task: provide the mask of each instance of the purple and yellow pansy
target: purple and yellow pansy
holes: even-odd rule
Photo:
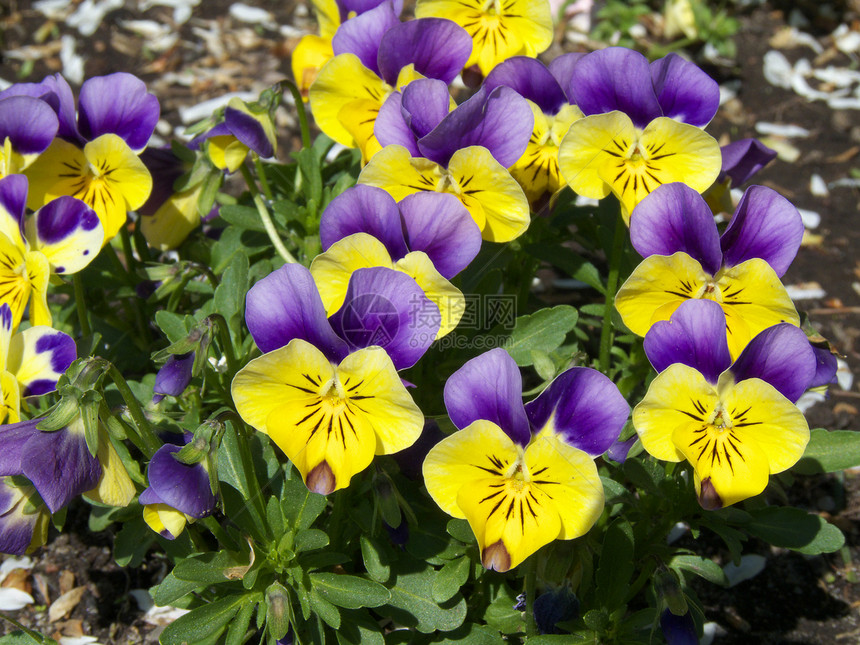
[[[668,318],[686,299],[708,299],[719,303],[724,311],[731,355],[736,358],[751,339],[766,328],[782,322],[799,325],[799,316],[780,279],[797,253],[803,233],[803,225],[799,213],[787,200],[771,189],[759,185],[748,188],[724,233],[720,235],[709,207],[699,193],[683,184],[675,183],[658,188],[638,205],[631,220],[631,240],[634,247],[644,258],[618,292],[615,303],[624,323],[636,334],[644,336],[654,323]]]
[[[145,84],[131,74],[117,73],[106,76],[90,78],[81,87],[77,108],[71,90],[65,80],[59,75],[49,77],[27,90],[55,109],[59,123],[57,136],[50,145],[25,171],[30,181],[29,208],[36,210],[60,196],[70,196],[82,200],[95,211],[102,223],[105,243],[114,237],[126,221],[128,211],[135,210],[144,204],[152,188],[152,178],[138,156],[147,144],[159,117],[159,104],[154,95],[147,93]]]
[[[438,80],[422,79],[412,83],[399,94],[393,94],[380,111],[375,130],[380,144],[386,146],[370,160],[359,176],[359,183],[382,188],[399,201],[411,194],[426,191],[452,194],[462,202],[481,231],[483,239],[496,242],[509,242],[525,232],[530,220],[529,205],[525,193],[507,169],[521,157],[527,146],[534,120],[528,102],[508,87],[497,87],[491,91],[481,90],[449,113],[450,98],[446,85]]]
[[[440,313],[412,278],[401,272],[382,267],[357,269],[350,278],[343,306],[329,318],[310,272],[300,265],[287,264],[251,287],[246,300],[246,320],[250,333],[264,355],[251,361],[233,379],[232,394],[236,409],[247,423],[270,437],[298,469],[310,491],[326,494],[347,486],[354,475],[367,468],[375,454],[390,454],[411,446],[422,432],[423,418],[396,371],[411,366],[423,355],[439,331]]]
[[[0,180],[0,304],[6,303],[11,310],[13,330],[17,328],[30,302],[30,321],[35,325],[50,325],[52,318],[46,301],[48,283],[52,274],[72,274],[78,272],[92,261],[101,249],[104,232],[96,213],[80,200],[65,196],[52,200],[32,215],[24,216],[28,197],[28,181],[25,175],[10,175]]]
[[[431,449],[422,468],[429,496],[448,514],[468,521],[477,539],[484,567],[503,572],[515,567],[541,547],[557,539],[568,540],[584,535],[596,521],[604,507],[604,491],[593,460],[615,444],[631,410],[613,383],[597,371],[587,368],[572,368],[559,375],[538,398],[524,406],[522,400],[522,379],[517,365],[503,349],[494,349],[467,362],[447,380],[444,391],[445,405],[457,431]]]
[[[719,105],[719,90],[716,82],[693,64],[673,53],[650,64],[639,52],[618,47],[611,47],[587,55],[578,60],[571,71],[567,95],[586,116],[572,124],[559,149],[559,163],[563,177],[575,192],[588,198],[601,199],[612,193],[619,199],[625,221],[629,221],[630,213],[643,198],[660,185],[682,181],[701,194],[711,186],[720,172],[721,158],[718,142],[701,130],[713,117]]]
[[[759,494],[766,488],[769,476],[787,470],[801,458],[809,438],[809,429],[803,413],[793,404],[816,378],[816,358],[804,333],[793,325],[781,324],[770,327],[757,334],[733,363],[726,336],[726,318],[719,304],[708,300],[687,300],[675,311],[669,320],[656,323],[645,337],[645,352],[658,374],[633,412],[633,423],[645,450],[658,459],[674,462],[688,461],[694,469],[694,481],[701,505],[707,509],[720,508]]]

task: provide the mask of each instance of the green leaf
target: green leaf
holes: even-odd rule
[[[296,533],[294,551],[297,553],[323,548],[329,544],[329,537],[324,531],[317,529],[304,529]]]
[[[155,313],[155,322],[171,343],[175,343],[187,337],[189,330],[185,323],[187,317],[164,310],[160,310]]]
[[[597,584],[597,598],[600,606],[610,611],[614,610],[622,605],[629,588],[630,580],[634,570],[634,561],[633,556],[634,550],[633,531],[629,522],[623,518],[618,518],[610,524],[606,531],[595,579]]]
[[[743,527],[751,534],[775,546],[792,549],[801,553],[812,555],[837,551],[844,545],[845,539],[840,530],[820,517],[797,508],[787,507],[767,507],[750,512],[754,519]]]
[[[294,470],[291,477],[285,481],[282,501],[282,508],[291,528],[297,530],[308,528],[326,507],[326,497],[308,490],[298,473]]]
[[[549,353],[559,347],[564,341],[567,334],[575,327],[578,320],[578,314],[575,308],[568,305],[559,305],[553,308],[543,309],[531,315],[517,317],[515,327],[510,336],[510,341],[505,348],[514,359],[519,366],[527,366],[532,364],[533,358],[531,352],[535,350]]]
[[[41,638],[35,638],[22,631],[16,631],[0,637],[0,645],[57,645],[57,641],[53,639],[45,637]]]
[[[802,458],[792,467],[792,471],[805,475],[839,471],[860,465],[860,433],[853,431],[831,431],[821,428],[811,430],[810,439]]]
[[[221,280],[214,297],[216,311],[222,314],[227,321],[231,322],[234,316],[241,315],[244,309],[244,303],[248,288],[249,259],[245,253],[240,252],[234,255],[226,269],[221,276]]]
[[[340,612],[336,606],[325,598],[314,589],[309,594],[310,604],[313,612],[317,614],[327,624],[336,630],[340,628],[341,620]]]
[[[664,471],[661,465],[646,456],[634,458],[628,458],[623,465],[623,472],[633,483],[636,487],[651,493],[659,494],[659,484],[664,478]]]
[[[465,556],[446,563],[434,578],[432,588],[433,599],[437,602],[445,602],[454,596],[467,581],[471,567],[471,561],[469,557]]]
[[[605,294],[605,287],[595,266],[568,248],[559,245],[541,244],[526,246],[526,251],[533,256],[546,261],[561,269],[572,278],[581,281],[597,290],[601,294]]]
[[[256,208],[240,205],[223,205],[219,211],[219,216],[229,223],[244,229],[264,232],[265,228],[258,212]]]
[[[420,632],[427,633],[452,631],[462,624],[466,616],[466,603],[462,595],[457,594],[441,606],[433,600],[432,593],[434,571],[432,569],[408,574],[399,574],[391,590],[391,599],[388,605],[396,610],[390,612],[396,621],[408,625],[415,625]]]
[[[390,556],[386,548],[378,539],[361,535],[360,540],[361,551],[364,564],[369,576],[374,580],[381,583],[387,581],[390,576],[391,569],[390,564]]]
[[[385,604],[391,597],[388,589],[376,582],[357,576],[328,573],[311,573],[310,578],[313,586],[313,590],[332,603],[338,606],[350,609],[356,609],[362,607],[375,607]]]
[[[160,644],[165,645],[191,645],[220,634],[243,605],[247,603],[253,603],[257,594],[237,594],[220,599],[193,610],[167,626],[160,636]]]
[[[117,534],[114,541],[114,557],[120,567],[139,567],[143,559],[150,547],[155,541],[155,535],[145,523],[142,516],[126,522]]]
[[[338,642],[342,645],[385,645],[385,639],[382,634],[378,623],[365,611],[345,610],[341,612],[345,619],[337,633]]]
[[[462,542],[468,544],[472,544],[476,543],[476,539],[472,530],[467,521],[462,519],[452,519],[448,521],[446,529],[449,535]]]
[[[447,633],[438,635],[429,642],[434,643],[447,643],[465,645],[504,645],[505,641],[498,632],[490,627],[473,623],[466,623],[457,629]]]
[[[669,563],[670,567],[680,570],[688,571],[713,583],[722,586],[728,586],[728,580],[725,573],[722,568],[712,560],[695,555],[676,555]]]
[[[211,585],[229,581],[225,571],[234,567],[243,566],[231,554],[225,551],[195,554],[179,562],[175,567],[172,573],[179,580],[196,583],[197,586]]]
[[[296,159],[301,173],[302,183],[302,191],[308,203],[312,200],[318,204],[322,201],[322,180],[320,172],[320,165],[319,160],[312,149],[303,149],[293,155]]]
[[[161,606],[166,606],[171,604],[190,593],[201,585],[197,582],[177,579],[171,571],[159,584],[151,589],[150,592],[156,605]]]
[[[257,606],[256,602],[250,602],[242,606],[235,619],[231,621],[225,639],[225,645],[243,645],[245,642],[251,619]]]
[[[514,634],[523,631],[524,626],[523,613],[515,609],[516,600],[513,595],[506,586],[502,586],[500,593],[487,608],[484,618],[487,624],[504,634]]]

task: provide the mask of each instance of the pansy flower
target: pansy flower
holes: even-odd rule
[[[455,329],[465,309],[465,300],[462,293],[448,281],[467,266],[481,248],[481,238],[479,230],[462,204],[454,196],[434,193],[420,193],[408,196],[398,205],[390,195],[381,189],[358,184],[333,200],[323,213],[320,224],[320,239],[325,252],[314,259],[310,268],[327,312],[330,316],[343,305],[350,277],[357,269],[381,266],[397,269],[412,277],[440,312],[442,321],[436,338],[441,337]]]
[[[708,300],[692,300],[681,305],[668,321],[656,322],[645,338],[645,352],[658,373],[642,401],[633,410],[633,423],[645,450],[658,459],[674,462],[688,461],[694,469],[694,481],[700,504],[707,509],[719,508],[759,494],[765,489],[770,475],[786,470],[801,458],[809,438],[809,429],[804,416],[794,404],[816,376],[816,360],[805,334],[793,325],[781,324],[768,328],[753,338],[733,363],[726,338],[726,319],[720,306]]]
[[[430,312],[434,307],[411,277],[388,268],[364,268],[351,275],[344,305],[329,319],[309,270],[297,264],[287,264],[251,287],[246,300],[246,320],[250,333],[264,355],[253,360],[235,375],[232,385],[232,396],[238,412],[249,425],[269,436],[299,470],[309,490],[325,495],[348,485],[352,476],[367,468],[375,454],[390,454],[408,448],[422,434],[423,418],[396,371],[413,365],[427,349],[439,330],[438,308],[434,320],[419,328],[415,311]]]
[[[40,395],[54,390],[59,378],[77,357],[76,345],[69,335],[46,326],[36,326],[13,334],[12,311],[6,302],[0,305],[0,388],[2,392],[2,405],[0,409],[0,424],[7,420],[12,423],[20,421],[20,402],[22,397]]]
[[[141,494],[139,500],[144,507],[143,518],[152,529],[166,539],[175,540],[183,531],[187,523],[209,516],[215,509],[217,500],[212,492],[205,459],[195,464],[185,464],[173,456],[181,450],[181,445],[165,444],[155,452],[150,461],[147,472],[149,486]]]
[[[57,133],[59,123],[56,115],[49,105],[34,97],[23,95],[8,95],[4,92],[0,96],[0,178],[21,172],[46,150]]]
[[[25,217],[28,183],[25,175],[11,175],[0,180],[0,301],[11,308],[13,329],[17,328],[30,301],[30,321],[35,325],[50,325],[52,318],[46,299],[47,287],[51,274],[73,274],[87,266],[102,247],[103,229],[96,214],[82,201],[69,197],[60,197],[50,202],[32,215]]]
[[[448,379],[443,394],[449,417],[460,430],[439,442],[428,454],[422,470],[429,495],[448,514],[468,521],[478,541],[484,567],[507,572],[550,541],[576,538],[586,533],[598,518],[604,506],[604,493],[593,458],[604,453],[618,438],[630,408],[613,383],[605,376],[590,368],[572,368],[559,375],[537,399],[523,406],[521,374],[512,358],[503,349],[495,349],[469,361]]]
[[[548,67],[536,59],[525,57],[515,57],[500,64],[491,71],[482,86],[489,91],[499,86],[506,86],[513,89],[528,101],[533,113],[534,127],[525,152],[510,169],[532,203],[545,194],[553,194],[566,184],[559,171],[558,158],[559,145],[574,121],[582,117],[582,111],[568,100],[566,92],[574,65],[584,55],[572,53],[560,56],[553,60]]]
[[[426,79],[413,82],[399,94],[393,94],[380,111],[375,134],[384,148],[374,156],[360,174],[358,182],[383,188],[398,201],[415,192],[432,191],[453,194],[461,201],[481,230],[483,239],[498,242],[507,242],[521,235],[528,228],[530,212],[527,199],[522,189],[506,169],[522,156],[532,131],[533,117],[527,102],[509,87],[499,87],[489,92],[483,89],[449,113],[448,108],[450,99],[446,85],[439,81]]]
[[[374,135],[374,123],[380,108],[390,93],[423,76],[442,80],[446,85],[454,79],[468,57],[472,45],[467,33],[451,21],[439,19],[424,19],[400,23],[391,2],[386,2],[341,25],[332,41],[335,56],[323,66],[310,90],[310,104],[315,120],[323,132],[342,145],[361,148],[364,163],[379,150],[380,146]]]
[[[453,21],[465,29],[472,40],[472,52],[464,66],[477,65],[484,77],[498,64],[514,56],[523,55],[534,58],[551,46],[553,35],[553,22],[548,0],[418,0],[415,10],[416,18],[432,17],[445,18]]]
[[[267,158],[273,155],[277,144],[277,140],[273,121],[267,110],[253,111],[247,104],[237,97],[232,97],[224,110],[224,120],[211,129],[204,136],[196,138],[195,142],[206,141],[206,149],[209,157],[215,167],[231,173],[236,171],[243,163],[249,151],[252,151],[260,157]]]
[[[709,188],[719,174],[721,158],[718,142],[701,130],[715,114],[719,103],[718,85],[696,66],[673,53],[650,64],[642,54],[624,48],[612,47],[583,56],[573,68],[567,94],[586,116],[574,122],[559,148],[559,162],[562,174],[574,192],[589,198],[602,199],[612,192],[621,202],[623,216],[627,222],[633,208],[648,194],[660,185],[681,180],[700,193]]]
[[[46,543],[51,515],[32,485],[12,477],[0,477],[0,554],[21,555],[32,551]]]
[[[58,138],[25,171],[31,182],[28,205],[34,211],[59,196],[70,196],[82,200],[95,211],[102,223],[105,243],[113,238],[126,221],[127,212],[139,208],[147,199],[152,187],[152,178],[138,155],[148,142],[159,116],[159,105],[154,95],[147,93],[144,83],[130,74],[116,73],[107,76],[91,78],[84,82],[80,92],[77,113],[70,88],[62,76],[48,77],[39,85],[42,89],[41,99],[53,107],[59,120]]]
[[[323,65],[334,56],[332,39],[337,29],[342,23],[376,7],[387,0],[312,0],[319,27],[319,35],[307,34],[301,38],[291,55],[291,66],[297,86],[304,100],[307,101],[309,89]],[[402,1],[392,3],[397,16],[402,12]]]
[[[777,153],[755,139],[747,138],[733,142],[721,147],[722,164],[719,176],[713,186],[706,191],[703,196],[714,213],[730,212],[733,207],[730,190],[745,183],[761,170],[766,165],[776,158]]]
[[[657,189],[637,206],[631,221],[631,238],[634,248],[645,258],[619,290],[615,303],[624,323],[635,333],[643,337],[655,322],[668,319],[681,303],[688,299],[702,298],[716,301],[724,309],[731,356],[737,357],[750,339],[766,328],[784,321],[799,326],[799,317],[792,302],[780,280],[797,253],[803,233],[803,225],[799,213],[787,200],[771,189],[760,186],[750,187],[744,194],[725,232],[720,236],[711,211],[702,197],[687,185],[675,183]]]

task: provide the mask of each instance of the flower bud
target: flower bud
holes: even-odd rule
[[[171,355],[156,375],[154,390],[153,402],[157,403],[161,401],[165,395],[180,396],[188,385],[192,377],[192,369],[195,357],[194,351],[184,354]]]

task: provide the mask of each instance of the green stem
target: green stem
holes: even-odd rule
[[[136,268],[136,262],[132,248],[131,239],[127,227],[123,226],[120,230],[120,235],[122,247],[129,273],[133,273]]]
[[[226,532],[219,522],[214,517],[210,516],[199,520],[199,523],[207,528],[218,541],[223,546],[234,549],[237,548],[237,544]]]
[[[229,374],[234,375],[238,370],[238,362],[233,349],[232,339],[230,333],[226,320],[219,314],[213,314],[210,318],[214,319],[218,332],[222,347],[227,363]]]
[[[299,119],[302,141],[302,148],[311,148],[311,142],[309,126],[303,98],[297,86],[291,82],[288,81],[284,83],[289,89],[294,99]]]
[[[240,168],[242,174],[246,182],[267,234],[278,253],[286,263],[297,263],[297,261],[284,245],[277,231],[262,197],[259,192],[247,166],[243,164]]]
[[[253,157],[258,179],[259,179],[263,192],[267,200],[272,201],[274,198],[265,171],[265,169],[259,156],[254,153]]]
[[[233,425],[236,432],[244,474],[248,487],[249,499],[247,500],[256,525],[260,530],[262,539],[268,534],[268,524],[266,520],[266,512],[262,492],[253,464],[253,459],[249,447],[249,442],[247,436],[247,426],[242,422],[232,421]],[[243,432],[239,429],[246,430]]]
[[[613,339],[612,334],[612,324],[611,320],[618,283],[621,259],[627,228],[620,216],[616,220],[611,254],[609,258],[609,270],[605,298],[605,306],[600,341],[599,366],[603,373],[609,375],[610,356]]]
[[[124,400],[135,425],[138,434],[145,449],[146,456],[151,457],[162,444],[155,434],[138,402],[121,373],[113,364],[110,364],[108,372],[111,378]]]
[[[536,559],[533,555],[524,562],[525,574],[525,587],[524,589],[526,601],[525,631],[527,639],[537,635],[538,631],[533,611],[534,605],[537,573],[536,570]]]
[[[89,321],[86,306],[83,284],[80,272],[73,274],[74,295],[78,318],[81,329],[81,336],[84,337],[91,335],[92,331]]]
[[[0,613],[0,619],[7,621],[22,631],[28,636],[33,639],[34,642],[41,645],[47,642],[45,638],[40,634],[28,628],[6,614]]]

